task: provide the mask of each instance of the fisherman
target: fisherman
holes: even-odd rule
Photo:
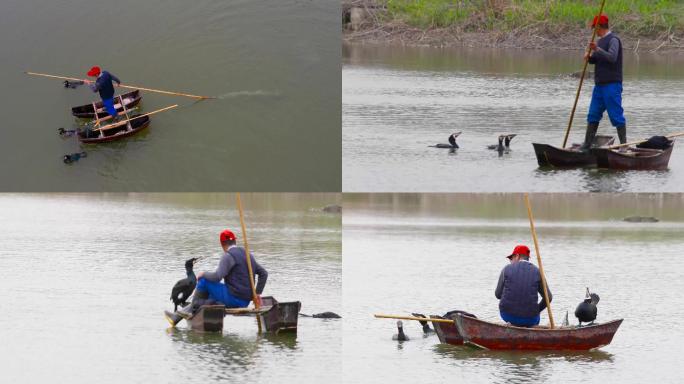
[[[530,249],[524,245],[517,245],[508,257],[511,263],[502,269],[495,292],[496,298],[500,300],[499,305],[500,315],[503,320],[515,326],[527,327],[538,325],[540,321],[540,313],[546,308],[540,270],[529,261]],[[553,299],[547,284],[547,290],[549,302]],[[539,294],[543,298],[538,303]]]
[[[626,130],[626,122],[622,105],[623,57],[621,40],[609,30],[609,18],[605,15],[595,16],[592,25],[595,29],[598,23],[597,34],[600,38],[597,42],[590,42],[590,52],[586,53],[584,57],[591,64],[595,64],[595,84],[587,118],[588,124],[583,145],[580,150],[586,151],[590,148],[597,133],[598,127],[603,114],[607,110],[612,125],[616,127],[619,140],[621,144],[627,143]]]
[[[209,301],[218,302],[229,308],[240,308],[247,307],[252,299],[252,294],[245,249],[236,245],[236,236],[231,230],[225,230],[220,233],[219,239],[224,252],[215,271],[202,271],[197,274],[198,281],[194,292],[192,304],[176,311],[181,317],[190,318],[199,308],[203,303]],[[255,259],[253,255],[250,255],[252,269],[254,274],[259,277],[256,283],[256,300],[260,302],[260,296],[263,291],[267,281],[268,273]]]
[[[118,114],[116,109],[114,106],[114,94],[115,92],[113,82],[116,82],[119,87],[121,83],[120,80],[114,75],[106,71],[101,71],[100,67],[94,66],[86,73],[90,77],[96,77],[96,82],[88,81],[94,93],[98,91],[104,106],[108,114],[115,118]]]

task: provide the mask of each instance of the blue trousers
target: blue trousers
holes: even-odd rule
[[[540,316],[538,315],[535,317],[519,317],[507,314],[504,312],[500,311],[500,315],[503,320],[515,326],[526,327],[534,326],[539,324],[540,320]]]
[[[113,116],[111,117],[116,117],[118,114],[116,108],[114,108],[114,100],[115,99],[112,98],[108,99],[103,99],[102,101],[105,108],[109,115]]]
[[[202,292],[208,292],[209,298],[219,302],[230,308],[240,308],[247,307],[251,301],[242,299],[232,296],[226,285],[220,282],[215,282],[209,281],[203,278],[200,278],[197,283],[196,290]]]
[[[592,93],[592,97],[587,118],[588,123],[594,123],[598,124],[602,118],[605,111],[607,111],[610,121],[614,127],[622,127],[626,125],[626,121],[624,115],[624,111],[622,107],[622,83],[618,82],[600,85],[595,85]]]

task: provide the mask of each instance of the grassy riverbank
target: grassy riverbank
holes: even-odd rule
[[[392,19],[405,21],[407,24],[423,28],[456,26],[471,32],[492,30],[511,31],[532,26],[544,27],[551,31],[572,30],[585,27],[597,12],[600,5],[600,1],[570,0],[553,0],[549,1],[527,0],[467,0],[463,1],[445,0],[387,0],[387,9]],[[611,23],[614,28],[626,34],[654,37],[666,31],[677,32],[684,32],[684,2],[673,0],[611,0],[606,3],[604,12],[611,17]]]
[[[381,0],[373,2],[378,6],[356,31],[347,32],[347,37],[353,39],[354,35],[366,36],[362,39],[390,40],[427,45],[468,45],[473,38],[490,46],[511,46],[537,48],[556,45],[560,48],[570,48],[582,41],[590,34],[588,24],[600,7],[600,0]],[[607,0],[604,12],[610,17],[612,28],[625,38],[626,47],[635,47],[640,44],[649,49],[684,49],[684,24],[684,0]]]

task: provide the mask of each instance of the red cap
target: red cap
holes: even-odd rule
[[[592,23],[592,28],[596,27],[598,20],[598,24],[603,25],[608,24],[609,22],[609,20],[607,16],[602,14],[599,16],[595,16]]]
[[[87,76],[94,77],[99,76],[99,75],[101,72],[101,70],[99,66],[94,66],[87,72]]]
[[[234,241],[237,239],[236,238],[235,234],[231,231],[227,229],[220,233],[220,242],[222,243],[226,241]]]
[[[513,257],[515,255],[525,255],[529,257],[530,253],[530,249],[527,246],[523,245],[518,245],[514,248],[513,253],[505,257],[509,258]]]

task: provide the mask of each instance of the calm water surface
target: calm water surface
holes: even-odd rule
[[[256,191],[339,191],[341,186],[339,5],[338,1],[269,0],[247,1],[200,0],[190,3],[180,0],[112,1],[96,0],[7,0],[0,2],[0,82],[6,90],[0,98],[0,115],[4,124],[0,134],[0,190],[9,191]],[[63,155],[81,150],[76,140],[62,140],[55,131],[60,127],[72,128],[76,123],[70,114],[70,107],[90,103],[96,95],[84,88],[65,90],[59,80],[29,77],[23,71],[42,72],[82,78],[92,65],[99,65],[117,75],[126,84],[216,97],[220,99],[197,102],[193,99],[143,92],[142,110],[149,112],[176,103],[181,107],[151,117],[150,129],[134,137],[110,144],[84,146],[89,157],[69,167],[60,162]]]
[[[0,195],[0,268],[4,271],[0,286],[5,294],[3,308],[13,314],[0,319],[2,342],[0,349],[4,380],[8,382],[38,382],[58,379],[65,382],[141,383],[164,382],[270,382],[285,377],[301,383],[341,382],[341,321],[301,318],[297,337],[258,336],[255,319],[247,317],[226,317],[223,334],[201,334],[188,330],[184,322],[171,331],[161,312],[172,307],[168,297],[173,283],[185,276],[184,259],[203,255],[212,256],[195,267],[197,271],[215,268],[221,252],[217,239],[220,230],[228,226],[239,231],[239,221],[232,196],[188,194],[178,195]],[[339,195],[243,195],[250,245],[259,262],[269,270],[269,278],[265,293],[283,301],[301,300],[303,314],[327,311],[341,312],[341,217],[311,209],[338,202]]]
[[[498,321],[498,302],[493,294],[500,271],[507,263],[505,256],[519,243],[532,243],[525,209],[521,195],[437,195],[423,196],[407,195],[345,195],[344,235],[344,350],[345,378],[347,382],[369,382],[568,383],[604,382],[627,383],[655,382],[678,383],[684,371],[680,363],[681,342],[684,336],[684,307],[678,293],[683,289],[681,255],[684,250],[684,201],[680,195],[591,195],[531,195],[545,270],[554,298],[552,305],[555,320],[560,324],[567,310],[571,322],[577,323],[573,313],[587,286],[600,295],[598,322],[620,318],[626,319],[610,345],[598,351],[583,353],[559,353],[485,352],[463,347],[440,345],[436,336],[424,337],[418,323],[405,321],[405,328],[411,340],[401,343],[391,340],[396,331],[395,320],[373,319],[373,313],[406,315],[415,312],[442,314],[453,309],[467,310],[485,319]],[[653,224],[630,224],[620,220],[629,215],[657,216],[663,221]],[[382,380],[366,380],[379,372]],[[541,324],[549,322],[544,311]]]
[[[461,191],[465,192],[538,191],[589,191],[612,192],[641,191],[681,191],[684,186],[684,152],[675,147],[668,171],[650,172],[608,172],[595,169],[573,170],[539,170],[531,143],[538,142],[561,146],[579,80],[567,75],[582,69],[581,53],[561,51],[443,49],[345,45],[343,49],[343,187],[345,191],[361,192],[376,191]],[[643,53],[637,56],[630,53],[625,58],[624,108],[628,124],[628,138],[635,139],[684,131],[684,56],[662,56]],[[583,142],[586,124],[586,115],[594,82],[590,79],[583,90],[569,142]],[[504,133],[516,133],[511,152],[499,158],[497,151],[486,150],[487,145],[496,144],[498,135]],[[439,143],[446,143],[449,134],[463,131],[458,141],[461,148],[455,151],[427,147]],[[617,135],[605,116],[599,133]]]

